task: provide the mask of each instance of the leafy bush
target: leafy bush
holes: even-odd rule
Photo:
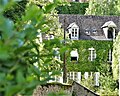
[[[11,19],[6,18],[8,15],[6,17],[2,14],[4,13],[6,9],[12,8],[14,2],[10,1],[2,0],[0,2],[0,22],[1,20],[0,27],[0,96],[14,96],[18,94],[27,95],[31,95],[33,91],[34,88],[38,85],[46,83],[48,80],[52,79],[51,75],[59,74],[59,71],[55,70],[51,72],[53,72],[53,74],[49,75],[49,67],[48,62],[52,62],[50,58],[53,56],[49,54],[45,54],[47,50],[44,50],[44,43],[40,43],[36,41],[40,39],[36,36],[39,34],[39,29],[40,31],[48,33],[51,28],[56,29],[55,31],[59,29],[58,25],[56,24],[59,24],[53,21],[58,17],[51,14],[55,14],[54,10],[56,6],[57,6],[59,2],[52,2],[54,3],[47,2],[45,3],[47,4],[43,5],[43,8],[39,8],[33,1],[29,2],[28,5],[25,10],[25,14],[23,15],[22,16],[20,21],[18,22],[13,22],[14,19],[9,20]],[[15,18],[15,20],[19,18],[19,17]],[[34,64],[38,64],[35,67]],[[55,25],[54,27],[52,26]],[[45,55],[44,57],[42,56]]]
[[[89,4],[87,3],[83,3],[71,2],[70,5],[68,5],[60,6],[56,8],[58,12],[58,14],[79,14],[84,15],[87,7],[88,7]]]

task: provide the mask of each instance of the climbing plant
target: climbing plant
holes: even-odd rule
[[[69,49],[69,52],[67,52],[67,65],[68,71],[84,72],[88,71],[88,72],[92,71],[93,72],[98,71],[98,69],[99,69],[102,64],[105,65],[109,64],[108,63],[107,61],[108,53],[109,49],[112,49],[112,43],[113,45],[112,41],[103,41],[87,40],[81,40],[77,41],[74,41],[74,44],[73,42]],[[70,57],[71,59],[70,54],[70,53],[74,48],[78,49],[79,57],[78,62],[74,63],[75,62],[71,62]],[[89,50],[87,49],[91,48],[92,46],[96,51],[96,55],[97,55],[95,60],[93,61],[88,60],[89,54]],[[103,71],[101,70],[99,70],[99,71]],[[104,71],[105,73],[105,70]]]

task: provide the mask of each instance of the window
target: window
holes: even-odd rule
[[[99,86],[99,81],[100,73],[99,72],[95,72],[94,80],[95,84],[94,82],[95,86]]]
[[[67,27],[69,35],[69,38],[72,40],[79,40],[79,26],[74,22],[72,23]]]
[[[55,57],[54,58],[58,60],[60,60],[60,55],[59,48],[53,48],[54,55]]]
[[[96,50],[94,48],[90,48],[88,49],[89,51],[89,55],[88,59],[91,61],[95,60],[96,56]]]
[[[112,62],[112,49],[110,49],[108,53],[108,62]]]
[[[67,77],[68,77],[68,80],[74,80],[77,81],[81,79],[81,74],[80,74],[80,77],[78,77],[78,75],[80,72],[69,72]],[[79,79],[80,78],[80,79]]]
[[[84,74],[84,78],[87,79],[88,79],[89,75],[88,72],[85,72]]]
[[[73,0],[73,2],[79,2],[79,0]]]
[[[54,39],[54,34],[50,34],[49,37],[50,35],[50,39]]]
[[[76,48],[75,50],[71,51],[70,55],[71,53],[71,61],[78,61],[79,55],[77,51],[77,49]]]
[[[71,38],[76,39],[78,38],[78,30],[74,28],[72,30]]]
[[[85,33],[86,35],[90,35],[90,30],[89,29],[85,29]]]
[[[94,29],[92,29],[92,31],[94,34],[98,32],[97,31],[94,27]]]
[[[111,26],[109,29],[108,27],[108,39],[113,39],[113,34],[114,30]]]

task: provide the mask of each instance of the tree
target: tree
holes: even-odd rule
[[[120,1],[118,0],[90,0],[89,2],[89,6],[90,7],[86,8],[86,15],[119,15],[120,13],[120,8],[119,10],[120,5]]]
[[[117,71],[119,71],[120,57],[120,32],[114,41],[113,48],[113,60],[112,64],[113,74],[114,79],[116,80],[120,79],[117,77],[119,76],[119,72]]]
[[[62,4],[62,1],[56,0],[53,2],[49,2],[51,1],[46,2],[42,1],[43,2],[37,2],[41,4],[36,5],[36,2],[32,0],[29,1],[25,10],[25,15],[23,15],[20,21],[16,21],[15,23],[11,20],[5,17],[4,17],[3,13],[12,6],[14,2],[10,1],[8,2],[3,0],[1,1],[0,2],[0,21],[3,23],[0,23],[0,73],[0,95],[5,96],[12,96],[18,94],[31,95],[36,85],[45,83],[51,78],[48,72],[51,71],[47,69],[49,69],[48,62],[51,62],[51,59],[50,59],[52,55],[47,53],[48,50],[44,49],[45,43],[39,44],[36,41],[38,33],[39,35],[39,30],[42,32],[49,33],[49,32],[54,30],[54,32],[61,32],[59,24],[57,20],[57,15],[54,10],[57,5]],[[53,47],[58,46],[54,44],[53,43]],[[33,65],[37,63],[38,67]],[[56,74],[56,72],[53,72],[53,74]],[[51,45],[50,48],[52,49]]]

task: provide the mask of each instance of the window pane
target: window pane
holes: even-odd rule
[[[72,37],[74,37],[74,32],[72,32]]]
[[[77,32],[75,32],[75,37],[77,37]]]

